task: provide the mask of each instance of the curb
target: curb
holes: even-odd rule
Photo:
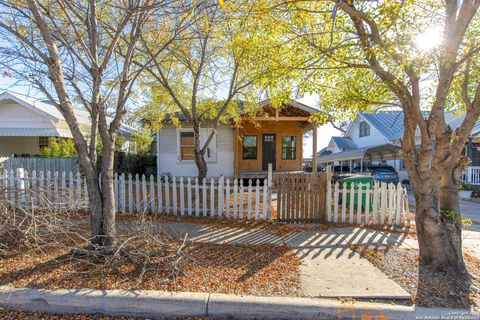
[[[238,319],[338,319],[412,319],[414,311],[414,306],[398,306],[389,304],[361,302],[349,303],[343,303],[339,301],[310,298],[244,296],[213,293],[170,292],[156,291],[142,291],[72,289],[48,290],[0,286],[0,306],[6,308],[34,312],[61,313],[78,313],[101,314],[113,316],[160,318],[161,317],[182,317],[189,316],[232,317]]]

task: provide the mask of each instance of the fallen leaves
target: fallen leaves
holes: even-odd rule
[[[464,258],[468,270],[470,274],[470,279],[471,283],[470,288],[462,289],[463,284],[454,283],[451,276],[422,264],[419,261],[418,250],[393,247],[377,247],[365,245],[351,245],[351,249],[367,259],[401,286],[412,295],[416,304],[429,307],[460,307],[464,308],[472,305],[480,309],[480,260],[465,253]]]

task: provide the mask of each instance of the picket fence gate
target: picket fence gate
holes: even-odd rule
[[[127,175],[114,173],[114,194],[116,211],[120,213],[165,213],[175,215],[222,217],[251,220],[271,220],[271,183],[268,179],[244,180],[218,178],[214,179],[205,179],[200,183],[197,178],[183,177],[163,177],[156,182],[152,174],[148,179],[143,175]],[[2,199],[7,207],[15,210],[16,206],[26,206],[36,208],[48,208],[54,206],[58,208],[83,209],[87,210],[89,202],[86,179],[78,173],[54,172],[29,172],[21,169],[14,171],[4,171],[0,180],[3,193]]]
[[[408,196],[407,191],[400,183],[396,184],[390,183],[374,182],[373,185],[369,183],[362,183],[354,184],[337,182],[333,185],[329,182],[327,188],[327,221],[335,223],[346,223],[360,225],[410,225],[411,219],[408,204]]]

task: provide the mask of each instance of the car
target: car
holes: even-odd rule
[[[375,180],[377,181],[397,184],[399,181],[398,172],[392,166],[386,165],[364,165],[363,168],[363,174],[368,174],[374,177]],[[353,169],[353,173],[361,173],[361,167],[357,167]]]

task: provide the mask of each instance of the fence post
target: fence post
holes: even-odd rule
[[[79,172],[77,172],[76,175],[76,194],[75,207],[79,209],[81,209],[82,205],[81,190],[82,185],[81,181],[81,177]]]
[[[72,210],[74,207],[74,202],[75,204],[74,197],[74,179],[73,172],[69,172],[69,206]]]
[[[255,219],[256,221],[259,220],[259,214],[260,196],[260,188],[259,183],[260,185],[260,180],[258,179],[256,180],[255,193]]]
[[[183,177],[181,177],[179,178],[180,200],[180,213],[183,217],[184,213],[184,202],[185,204],[184,186]]]
[[[130,172],[128,175],[128,197],[129,213],[133,213],[134,208],[133,207],[133,188],[132,175]]]
[[[240,190],[239,207],[239,219],[243,219],[244,199],[244,183],[243,179],[240,179]]]
[[[54,189],[53,193],[54,199],[53,203],[55,206],[59,206],[59,198],[58,193],[59,195],[58,188],[58,184],[59,176],[58,171],[55,171],[54,174],[54,178],[53,185]]]
[[[371,191],[371,187],[370,183],[367,183],[366,186],[366,195],[365,214],[365,224],[368,225],[370,224],[370,203]]]
[[[358,185],[358,189],[357,208],[357,224],[360,225],[362,220],[362,213],[363,195],[363,185],[364,184],[360,183]]]
[[[155,213],[156,212],[156,208],[155,193],[154,179],[153,175],[150,175],[149,184],[150,182],[150,207],[151,213]]]
[[[207,210],[208,212],[207,205],[207,182],[206,178],[203,178],[202,183],[203,181],[202,190],[202,212],[204,217],[208,216],[207,215]]]
[[[334,186],[334,195],[333,199],[334,203],[333,222],[336,223],[338,223],[338,212],[339,206],[338,208],[339,198],[339,182],[337,181]]]
[[[159,174],[157,177],[157,184],[158,200],[158,204],[157,209],[158,207],[158,212],[161,213],[163,212],[163,195],[162,182],[162,178]]]
[[[218,216],[221,217],[223,214],[223,189],[224,179],[222,175],[218,180],[218,209],[217,207],[218,212]]]
[[[385,224],[385,216],[387,204],[387,194],[386,183],[381,183],[381,207],[380,220],[380,224],[383,225]]]
[[[120,198],[121,203],[121,207],[120,209],[122,213],[125,213],[126,211],[126,197],[125,182],[126,184],[125,177],[125,173],[122,173],[120,177],[120,190],[121,200]]]
[[[341,218],[341,222],[344,223],[346,222],[346,212],[347,196],[347,192],[346,183],[344,182],[342,182],[342,209]]]
[[[397,225],[401,225],[402,223],[402,185],[400,182],[397,184],[396,193],[397,193],[396,198],[397,201],[396,208],[395,224]]]
[[[225,215],[227,219],[230,217],[230,181],[227,177],[226,183],[226,187],[225,188],[226,192],[225,201]]]
[[[142,214],[148,213],[147,212],[149,207],[148,200],[147,188],[146,183],[146,179],[145,174],[142,174],[142,182],[141,180],[142,186],[142,201],[141,199],[142,207]]]
[[[330,222],[331,220],[331,206],[332,196],[331,183],[331,179],[328,175],[327,177],[327,190],[326,201],[327,213],[326,211],[327,217],[327,222]]]
[[[262,208],[263,210],[262,214],[262,218],[265,222],[267,219],[267,211],[269,204],[267,203],[268,199],[268,191],[269,189],[268,184],[268,180],[264,180],[263,187],[263,204]]]
[[[191,179],[189,176],[187,179],[187,200],[188,212],[188,216],[191,216],[192,214],[192,196],[191,183]]]
[[[170,202],[169,185],[169,177],[167,176],[165,176],[165,209],[167,214],[169,214],[171,213],[170,206]]]
[[[139,174],[136,174],[135,177],[135,210],[137,214],[140,213],[141,208],[140,207],[140,185]]]
[[[377,224],[378,212],[378,203],[379,187],[378,182],[374,182],[373,189],[373,213],[372,222],[375,226]]]
[[[214,217],[215,213],[215,207],[214,209],[215,199],[215,192],[214,185],[214,181],[213,177],[210,181],[211,185],[210,186],[210,216],[213,217]]]
[[[177,187],[176,178],[174,175],[172,178],[172,200],[173,214],[176,215],[178,214],[177,203]]]
[[[32,197],[32,207],[34,207],[34,209],[37,205],[37,175],[35,170],[33,170],[32,173],[31,177],[32,181],[31,187]]]
[[[237,179],[234,179],[233,192],[233,219],[237,219],[238,217],[237,205],[238,189],[238,183]]]
[[[198,177],[195,177],[195,214],[198,218],[200,214],[200,203],[199,182]]]

